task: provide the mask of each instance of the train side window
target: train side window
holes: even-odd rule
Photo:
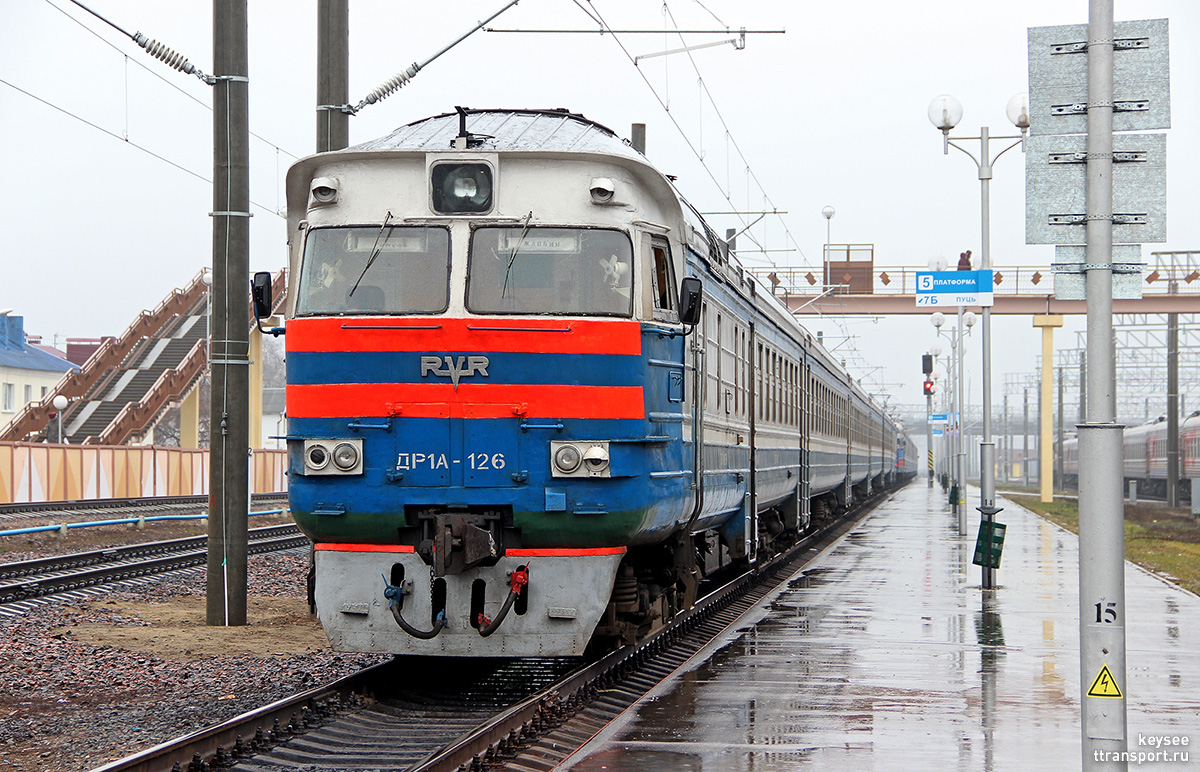
[[[724,387],[722,362],[724,358],[724,343],[722,335],[722,314],[716,313],[716,329],[715,333],[716,349],[716,391],[715,400],[717,413],[720,411],[723,402],[722,395]],[[727,404],[725,409],[729,410]]]
[[[664,238],[654,237],[651,242],[651,249],[653,262],[652,283],[654,307],[656,311],[674,312],[676,292],[668,242]]]
[[[764,403],[765,399],[764,388],[764,350],[762,344],[757,344],[757,389],[756,393],[757,413],[757,417],[760,421],[764,419]]]

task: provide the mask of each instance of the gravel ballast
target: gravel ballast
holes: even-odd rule
[[[240,627],[205,626],[205,578],[203,569],[166,577],[141,587],[113,592],[88,603],[54,601],[18,617],[0,618],[0,772],[84,771],[389,659],[384,656],[333,653],[305,601],[306,556],[295,552],[250,557],[248,624]]]

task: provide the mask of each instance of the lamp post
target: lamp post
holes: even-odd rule
[[[822,210],[822,214],[827,221],[827,234],[823,256],[824,287],[828,289],[830,282],[829,272],[828,249],[830,244],[831,220],[836,213],[834,207],[830,206],[825,206]]]
[[[57,428],[57,442],[64,443],[64,439],[62,431],[62,414],[69,404],[69,400],[66,396],[59,394],[52,399],[52,404],[56,412]]]
[[[979,137],[951,139],[950,132],[962,118],[962,106],[958,100],[948,95],[937,96],[929,105],[928,116],[933,125],[943,133],[945,155],[949,155],[949,148],[953,146],[971,158],[976,164],[981,185],[981,221],[980,270],[991,270],[990,243],[990,183],[993,165],[1005,152],[1019,145],[1024,153],[1024,143],[1029,124],[1028,98],[1026,94],[1016,94],[1006,104],[1006,116],[1020,131],[1020,136],[1005,136],[993,138],[1002,141],[1016,140],[991,156],[989,127],[981,127]],[[981,504],[978,509],[987,525],[989,542],[994,516],[1000,510],[995,507],[995,447],[991,430],[991,308],[984,306],[982,328],[983,434],[980,444],[981,490]],[[993,569],[985,566],[983,570],[983,589],[994,589]],[[978,158],[958,143],[976,140],[980,142]]]

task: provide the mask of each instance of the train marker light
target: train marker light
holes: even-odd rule
[[[590,473],[600,473],[609,466],[609,454],[606,448],[597,445],[593,445],[584,453],[583,458],[584,463]]]
[[[596,178],[591,181],[589,192],[593,202],[599,204],[606,204],[613,200],[615,193],[615,187],[613,181],[607,178]]]

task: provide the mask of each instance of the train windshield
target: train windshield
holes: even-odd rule
[[[520,314],[612,315],[631,316],[632,250],[629,237],[621,231],[599,229],[526,227],[485,227],[475,230],[471,243],[466,306],[474,313]]]
[[[313,229],[307,235],[297,298],[297,315],[392,314],[435,314],[447,309],[449,293],[449,231],[439,227],[409,227],[390,225],[386,222],[383,226]]]

